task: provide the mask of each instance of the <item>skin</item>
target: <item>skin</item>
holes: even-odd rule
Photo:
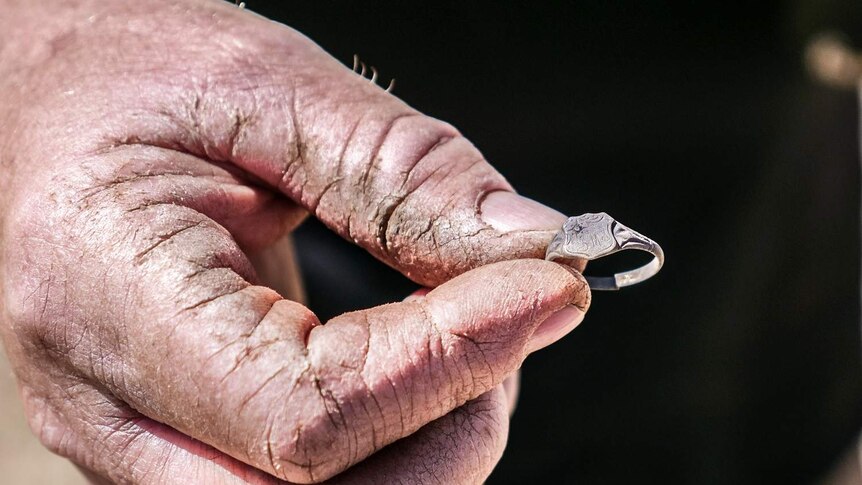
[[[91,479],[125,483],[349,482],[480,483],[488,476],[505,447],[510,401],[503,383],[530,353],[564,336],[582,320],[591,294],[579,271],[539,259],[563,215],[519,196],[457,129],[421,114],[336,61],[303,35],[226,3],[202,0],[131,2],[111,1],[5,2],[0,21],[0,330],[18,379],[30,426],[48,448],[76,462]],[[284,237],[309,214],[413,280],[433,289],[401,302],[342,315],[323,324],[285,289]]]

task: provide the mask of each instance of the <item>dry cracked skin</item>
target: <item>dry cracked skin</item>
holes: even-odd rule
[[[518,195],[456,128],[422,114],[339,63],[301,34],[226,3],[202,0],[135,2],[81,0],[60,2],[4,0],[0,20],[0,327],[32,428],[48,448],[74,461],[93,479],[124,483],[199,482],[335,482],[481,483],[499,459],[506,442],[509,401],[502,385],[529,353],[563,336],[580,322],[589,304],[590,292],[578,271],[538,259],[564,216]],[[309,214],[411,279],[434,290],[402,302],[345,314],[322,324],[309,309],[275,291],[280,285],[251,261],[278,249],[285,236]]]

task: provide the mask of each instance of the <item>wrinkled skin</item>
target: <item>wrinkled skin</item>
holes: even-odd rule
[[[108,1],[25,2],[5,0],[0,17],[0,325],[32,429],[48,448],[76,462],[92,479],[129,483],[335,482],[479,483],[489,474],[505,447],[509,402],[502,382],[517,370],[528,353],[557,340],[581,321],[590,293],[579,272],[538,259],[563,215],[513,194],[511,187],[453,127],[421,114],[337,62],[301,34],[225,3],[201,0],[132,2]],[[278,275],[290,273],[279,253],[285,237],[308,213],[416,282],[435,288],[405,301],[340,316],[322,325],[308,308],[288,298]]]

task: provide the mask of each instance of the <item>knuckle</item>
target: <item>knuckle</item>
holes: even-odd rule
[[[303,391],[293,396],[293,402],[286,405],[283,414],[290,422],[283,432],[277,432],[271,427],[266,431],[267,454],[272,468],[280,478],[299,483],[316,483],[327,479],[344,470],[356,460],[355,447],[351,445],[349,428],[339,405],[331,393],[321,387],[318,379],[312,373],[307,373],[308,377],[303,384]],[[282,419],[271,419],[270,422],[278,423]]]
[[[354,232],[369,238],[382,253],[389,251],[388,240],[393,233],[397,234],[405,222],[397,214],[406,201],[424,185],[436,177],[444,176],[451,168],[449,158],[436,156],[455,139],[464,140],[450,125],[414,112],[399,112],[380,119],[375,141],[367,148],[362,156],[364,160],[359,168],[355,170],[350,178],[352,191],[358,193],[370,216],[366,227],[356,227]]]
[[[477,237],[489,229],[476,218],[478,194],[503,188],[503,180],[467,141],[462,139],[474,158],[468,158],[457,152],[464,146],[458,141],[447,142],[437,151],[441,152],[438,158],[427,154],[405,175],[399,190],[381,197],[374,210],[375,242],[385,258],[396,260],[409,278],[425,283],[438,284],[466,271],[483,257],[484,249],[477,244]]]

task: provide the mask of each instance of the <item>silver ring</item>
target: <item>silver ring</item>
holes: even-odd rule
[[[584,276],[592,290],[615,290],[642,282],[658,273],[664,262],[664,253],[659,245],[647,237],[626,227],[605,213],[588,213],[569,218],[553,238],[547,249],[545,259],[565,263],[576,258],[594,260],[624,250],[641,250],[651,254],[655,257],[644,266],[607,277]]]

